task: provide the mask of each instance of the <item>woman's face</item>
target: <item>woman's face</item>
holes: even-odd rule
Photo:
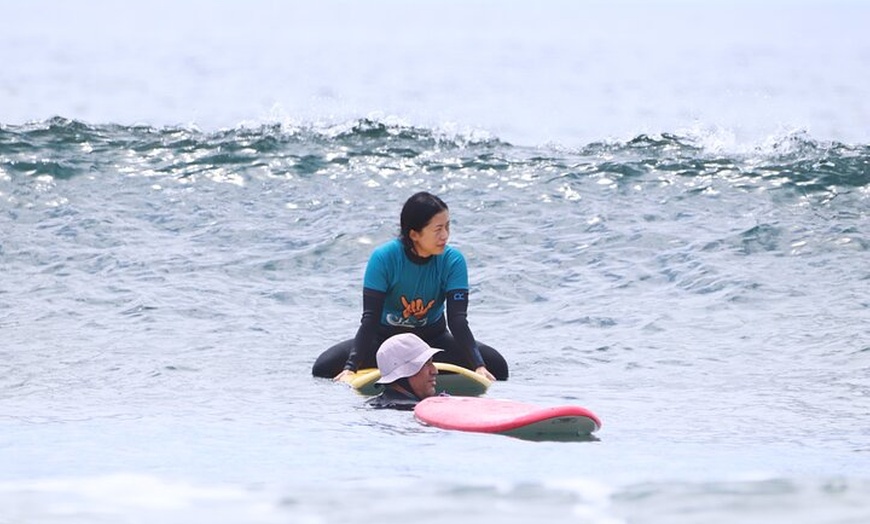
[[[449,238],[450,227],[449,212],[445,210],[436,214],[422,230],[418,231],[412,229],[409,234],[414,246],[415,253],[420,257],[427,258],[433,255],[438,255],[443,253]]]

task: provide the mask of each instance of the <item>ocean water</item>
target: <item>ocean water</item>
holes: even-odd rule
[[[619,523],[863,523],[870,519],[870,110],[870,8],[859,2],[392,2],[67,2],[39,0],[3,6],[7,28],[0,37],[0,490],[0,523],[320,523],[388,520]],[[436,192],[450,204],[454,243],[467,255],[472,289],[470,323],[477,338],[500,349],[511,366],[511,380],[493,385],[487,396],[548,404],[578,403],[596,412],[604,422],[596,442],[539,442],[439,430],[419,425],[409,413],[373,411],[344,386],[310,376],[311,363],[324,348],[353,334],[359,321],[362,271],[373,247],[395,235],[401,203],[418,189]]]

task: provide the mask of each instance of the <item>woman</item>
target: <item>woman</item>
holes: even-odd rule
[[[447,245],[450,229],[449,208],[439,197],[426,192],[420,192],[409,198],[403,206],[400,219],[400,237],[377,247],[370,258],[364,275],[363,310],[360,326],[354,339],[344,341],[330,348],[320,355],[313,367],[313,375],[341,380],[362,368],[376,367],[376,350],[388,337],[401,333],[414,333],[431,346],[446,350],[436,355],[436,361],[447,362],[468,368],[491,380],[507,380],[509,368],[503,357],[493,348],[476,342],[467,322],[468,294],[468,281],[466,261],[460,251]]]

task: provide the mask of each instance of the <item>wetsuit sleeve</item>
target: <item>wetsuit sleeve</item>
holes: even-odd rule
[[[447,312],[447,321],[449,329],[459,347],[463,348],[467,353],[467,358],[473,365],[473,369],[485,365],[484,361],[469,326],[467,318],[468,298],[468,289],[455,289],[449,290],[446,294]]]
[[[344,369],[354,371],[358,370],[361,362],[374,362],[377,349],[374,347],[379,325],[385,302],[385,293],[368,288],[363,289],[363,311],[360,324],[347,360]]]

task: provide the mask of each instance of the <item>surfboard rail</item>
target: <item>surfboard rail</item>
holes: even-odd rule
[[[493,382],[472,370],[448,363],[434,362],[439,372],[436,382],[436,394],[445,393],[456,396],[475,396],[484,395]],[[378,368],[367,368],[359,370],[354,374],[342,380],[362,395],[369,396],[378,394],[380,390],[375,383],[381,376]]]

